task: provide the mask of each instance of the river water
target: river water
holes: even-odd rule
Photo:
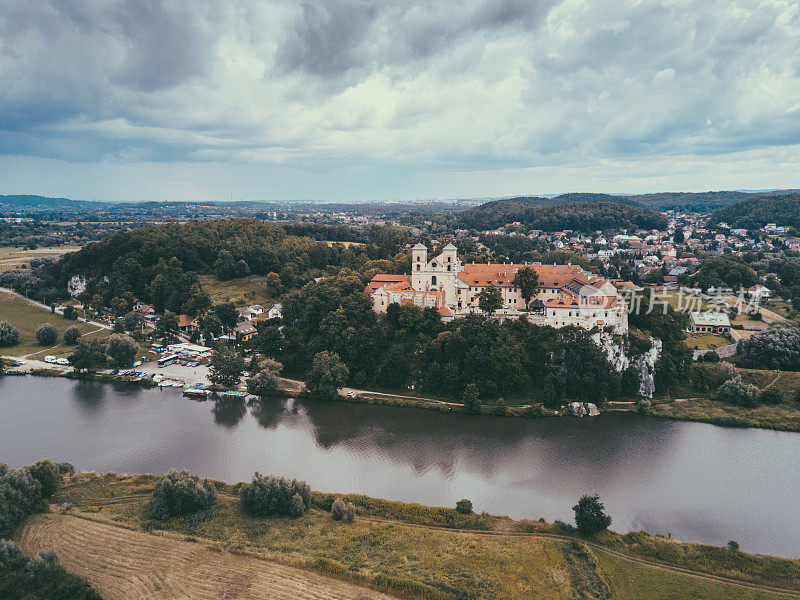
[[[444,414],[415,409],[268,398],[262,406],[184,399],[178,389],[145,389],[133,386],[78,382],[60,378],[0,377],[0,461],[16,467],[44,457],[73,463],[80,470],[159,473],[172,468],[186,468],[231,483],[250,479],[254,471],[306,479],[315,490],[359,493],[384,498],[451,506],[460,498],[470,498],[477,511],[572,522],[572,505],[584,493],[599,493],[617,531],[644,529],[683,540],[721,545],[736,539],[744,550],[800,558],[800,434],[753,429],[744,430],[621,414],[605,414],[595,418],[551,418],[536,420]]]

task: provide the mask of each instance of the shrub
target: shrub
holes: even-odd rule
[[[0,477],[0,537],[11,535],[22,519],[32,512],[41,499],[41,483],[31,475],[27,468],[10,470]]]
[[[0,347],[5,347],[12,346],[18,343],[19,333],[17,329],[7,322],[3,321],[0,324]]]
[[[706,363],[719,363],[720,359],[719,355],[713,351],[705,353],[702,357]]]
[[[217,492],[213,485],[206,479],[202,479],[196,474],[185,471],[178,471],[172,470],[162,476],[155,486],[153,494],[153,514],[156,519],[160,520],[166,517],[209,508],[213,505],[217,498]]]
[[[607,529],[612,521],[611,517],[607,515],[603,512],[604,506],[599,500],[599,495],[590,496],[586,495],[579,500],[578,504],[573,507],[577,528],[582,535],[589,536],[593,536]]]
[[[758,405],[759,390],[756,386],[749,384],[744,384],[739,376],[725,382],[718,388],[718,392],[721,399],[725,401],[747,407],[754,407]]]
[[[262,475],[256,471],[251,483],[240,490],[240,499],[243,511],[249,515],[261,517],[279,515],[302,516],[311,504],[311,493],[310,486],[304,481]]]
[[[330,513],[332,519],[336,521],[343,521],[350,524],[354,520],[356,511],[355,506],[350,502],[345,502],[337,497],[332,506]]]
[[[35,336],[39,344],[43,346],[50,346],[56,343],[58,336],[58,329],[51,323],[46,323],[39,326],[35,332]]]
[[[61,471],[58,465],[47,459],[43,459],[26,468],[32,477],[40,483],[41,487],[41,494],[42,498],[49,498],[57,491],[62,479]]]
[[[652,402],[647,399],[643,399],[638,402],[638,412],[643,415],[646,415],[650,413]]]
[[[473,507],[472,502],[468,499],[460,499],[456,504],[456,509],[458,513],[465,514],[471,514],[473,511]]]
[[[63,339],[66,344],[72,345],[76,344],[81,336],[80,330],[76,327],[72,326],[65,331],[63,335]]]
[[[771,326],[766,330],[755,334],[750,339],[742,341],[739,346],[742,365],[746,367],[765,369],[800,370],[800,329],[794,325],[783,323]]]
[[[732,541],[728,541],[727,546],[728,549],[734,552],[740,551],[739,550],[740,546],[739,546],[738,542],[731,540]]]
[[[86,600],[101,600],[101,598],[84,579],[68,572],[64,569],[56,553],[52,550],[43,550],[33,557],[23,555],[18,545],[9,541],[0,539],[0,598],[53,599]]]

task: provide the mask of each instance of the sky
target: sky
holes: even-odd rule
[[[98,200],[302,200],[371,201],[484,197],[588,191],[622,193],[800,187],[800,4],[795,0],[436,0],[320,0],[313,2],[250,0],[3,0],[0,12],[0,194],[24,193]]]

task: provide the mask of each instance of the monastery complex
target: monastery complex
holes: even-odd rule
[[[435,307],[445,320],[479,311],[478,295],[486,286],[493,285],[500,289],[503,297],[503,306],[495,315],[503,317],[514,317],[525,315],[531,323],[560,327],[575,325],[586,329],[605,328],[619,335],[628,331],[627,307],[613,283],[588,272],[576,265],[510,264],[462,264],[458,259],[456,246],[449,244],[444,247],[441,254],[429,260],[427,248],[420,243],[412,248],[412,270],[410,275],[377,274],[364,290],[372,295],[374,311],[384,314],[391,303],[413,304],[422,308]],[[524,267],[532,268],[538,275],[538,289],[527,305],[520,289],[515,282],[517,271]]]

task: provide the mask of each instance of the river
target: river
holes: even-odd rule
[[[160,473],[171,468],[185,468],[231,483],[250,479],[254,471],[305,479],[318,491],[357,492],[383,498],[451,506],[460,498],[470,498],[477,511],[572,522],[572,506],[583,493],[598,493],[613,519],[612,529],[622,532],[643,529],[683,540],[721,545],[736,539],[744,551],[800,558],[800,434],[754,429],[729,429],[703,424],[663,420],[626,413],[579,419],[566,417],[534,420],[444,414],[416,409],[273,398],[259,404],[197,402],[183,398],[179,389],[153,389],[29,376],[0,378],[0,460],[15,468],[43,457],[72,462],[78,470]]]

